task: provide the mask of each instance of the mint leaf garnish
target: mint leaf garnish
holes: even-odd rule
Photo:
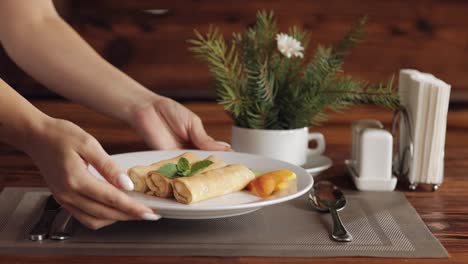
[[[205,168],[214,163],[209,160],[204,160],[196,162],[191,166],[187,159],[182,157],[179,160],[177,164],[169,163],[162,166],[158,171],[161,174],[167,178],[172,179],[179,177],[190,176],[195,174]]]
[[[178,171],[178,175],[183,176],[189,176],[191,174],[191,170],[185,170],[187,171],[179,172]]]
[[[157,171],[161,174],[166,177],[171,179],[176,177],[177,175],[177,167],[175,164],[169,163],[164,165]]]
[[[185,171],[189,171],[190,169],[190,164],[188,160],[186,158],[182,157],[183,158],[180,158],[177,164],[177,168],[178,174],[182,174],[182,176]]]
[[[191,176],[195,174],[201,170],[209,166],[214,163],[210,160],[204,160],[196,162],[192,165],[190,174],[187,176]]]

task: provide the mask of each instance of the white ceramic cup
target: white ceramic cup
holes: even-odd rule
[[[244,128],[233,126],[232,129],[232,137],[231,144],[234,151],[261,155],[291,163],[297,165],[301,165],[305,164],[308,156],[322,154],[325,150],[325,140],[323,134],[316,132],[310,134],[307,127],[287,130],[268,130]],[[316,148],[309,148],[308,143],[313,140],[317,142]]]

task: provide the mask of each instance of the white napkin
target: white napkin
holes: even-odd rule
[[[416,70],[408,69],[404,69],[400,71],[399,80],[399,92],[402,104],[407,109],[412,129],[412,135],[414,146],[414,154],[413,159],[409,164],[405,164],[410,167],[409,181],[413,183],[420,183],[439,184],[443,181],[444,152],[448,106],[451,87],[450,85],[430,74],[420,72]],[[400,142],[400,152],[408,143],[409,130],[402,121],[400,124],[400,132],[402,136]]]

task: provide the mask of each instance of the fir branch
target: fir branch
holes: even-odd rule
[[[193,45],[190,50],[195,53],[198,58],[208,63],[208,66],[215,80],[220,102],[226,110],[232,113],[234,117],[238,118],[244,114],[243,107],[243,96],[245,84],[244,70],[240,62],[234,44],[228,50],[223,37],[219,32],[217,28],[210,27],[208,33],[204,36],[195,30],[196,38],[188,41]]]
[[[263,61],[270,56],[275,49],[276,42],[275,37],[278,32],[277,24],[276,20],[272,11],[268,12],[264,10],[257,13],[257,20],[255,25],[251,32],[254,32],[255,37],[254,37],[256,45],[256,51],[259,54],[258,58]]]
[[[268,128],[273,124],[276,117],[273,109],[276,92],[276,81],[275,74],[271,71],[270,62],[271,55],[275,49],[275,36],[278,31],[275,18],[272,12],[260,11],[257,15],[257,20],[256,25],[243,34],[234,34],[234,44],[240,52],[246,78],[246,90],[244,94],[247,96],[248,103],[244,105],[247,117],[245,122],[249,127],[262,128]]]
[[[333,49],[329,47],[318,46],[317,50],[313,58],[306,68],[304,74],[301,85],[302,91],[303,93],[316,94],[321,90],[323,90],[324,84],[325,83],[332,78],[337,74],[342,72],[342,67],[343,61],[333,53]]]
[[[249,122],[249,127],[265,129],[272,125],[272,120],[276,119],[275,111],[271,110],[275,107],[275,99],[277,91],[276,80],[274,73],[271,70],[267,59],[263,64],[258,63],[253,65],[248,69],[245,70],[247,77],[249,90],[247,94],[250,102],[251,102],[248,114],[250,117]]]
[[[275,75],[270,71],[268,61],[267,59],[263,64],[259,64],[256,70],[251,71],[246,69],[248,81],[249,79],[249,84],[253,93],[253,98],[257,99],[268,104],[273,104],[274,99],[276,95]]]
[[[393,77],[389,79],[385,85],[381,83],[374,85],[368,85],[363,82],[359,82],[353,81],[351,77],[347,76],[338,80],[342,84],[331,84],[341,88],[342,89],[326,89],[323,93],[330,95],[334,94],[340,96],[341,100],[347,103],[360,104],[360,103],[369,104],[373,104],[389,108],[393,110],[397,108],[400,104],[399,98],[393,86]],[[343,87],[353,87],[349,89],[343,89]],[[342,82],[345,82],[349,85],[346,85]]]
[[[372,104],[380,106],[394,110],[400,106],[400,102],[399,97],[393,86],[393,77],[388,80],[386,84],[380,83],[372,85],[364,85],[361,90],[359,90],[353,93],[348,93],[348,95],[351,95],[349,100],[354,104]]]
[[[229,48],[217,29],[211,27],[207,34],[203,35],[195,30],[195,38],[189,41],[192,45],[191,49],[197,57],[206,62],[214,79],[220,103],[232,117],[237,125],[242,127],[268,129],[291,129],[320,124],[328,119],[328,112],[341,112],[356,104],[369,103],[393,109],[399,106],[399,98],[393,87],[392,78],[385,84],[369,85],[365,82],[353,80],[350,76],[343,75],[344,58],[354,46],[363,41],[365,34],[364,28],[367,21],[366,16],[360,19],[336,46],[318,46],[311,60],[307,63],[301,58],[294,57],[288,58],[277,50],[276,36],[279,30],[273,12],[259,11],[256,24],[243,33],[234,33],[232,44]],[[309,34],[293,26],[288,32],[306,48],[309,41]]]
[[[343,58],[348,54],[350,49],[354,47],[361,42],[365,40],[366,36],[366,33],[364,29],[366,24],[368,20],[367,16],[364,16],[358,20],[352,27],[349,32],[348,32],[340,43],[333,48],[335,56],[340,57],[338,58]]]
[[[385,85],[381,83],[374,85],[368,85],[364,82],[359,81],[355,81],[349,76],[344,76],[331,81],[327,86],[335,88],[324,89],[320,105],[324,108],[315,114],[316,115],[312,115],[311,124],[316,125],[323,121],[317,116],[319,114],[328,115],[324,112],[328,109],[340,113],[354,105],[359,104],[372,104],[391,109],[395,109],[399,107],[400,104],[399,97],[393,86],[393,76]]]
[[[364,28],[368,18],[364,16],[355,24],[336,47],[323,47],[319,45],[313,58],[306,68],[303,79],[303,89],[309,89],[309,92],[314,93],[323,90],[321,86],[330,79],[335,77],[338,74],[342,72],[342,68],[344,56],[348,54],[349,50],[363,40],[365,36]]]

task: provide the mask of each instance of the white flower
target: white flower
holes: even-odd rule
[[[300,42],[294,38],[286,34],[282,33],[276,35],[277,45],[279,51],[285,56],[289,58],[292,56],[303,58],[303,53],[304,47],[302,47]]]

